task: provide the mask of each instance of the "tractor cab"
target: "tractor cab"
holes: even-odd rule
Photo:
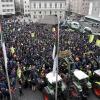
[[[99,69],[95,71],[94,70],[94,74],[98,75],[99,77],[100,75],[100,69]]]
[[[88,79],[90,77],[82,71],[77,69],[73,72],[74,74],[74,80],[75,82],[73,83],[78,84],[75,86],[80,86],[76,88],[80,88],[79,87],[81,88],[78,90],[82,91],[82,87],[83,85],[87,85],[88,88],[91,88],[91,84]]]
[[[75,89],[73,89],[77,95],[77,97],[81,97],[80,98],[84,96],[88,96],[89,94],[89,92],[91,88],[91,83],[89,81],[89,76],[82,71],[77,69],[75,69],[73,73],[73,80],[72,78],[73,82],[73,88]]]
[[[59,74],[56,81],[56,74],[55,74],[52,72],[48,73],[46,76],[47,81],[47,85],[48,86],[44,87],[43,94],[44,96],[44,100],[55,100],[55,92],[56,86],[56,82],[57,80],[58,88],[58,97],[61,93],[62,95],[65,90],[66,90],[66,86],[63,81],[61,77],[60,76]]]
[[[92,86],[94,94],[98,97],[100,97],[100,69],[96,70],[95,70],[93,75],[93,79]]]

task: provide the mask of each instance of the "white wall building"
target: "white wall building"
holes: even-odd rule
[[[65,0],[70,3],[65,3],[67,4],[67,6],[70,4],[72,11],[73,12],[77,14],[83,15],[87,15],[88,14],[89,6],[89,0]]]
[[[15,10],[16,14],[22,11],[21,10],[20,0],[15,0]]]
[[[86,18],[91,19],[97,21],[99,21],[100,23],[100,0],[90,0],[89,9],[88,16],[87,14]]]
[[[21,10],[24,15],[26,15],[30,14],[30,1],[28,0],[20,0],[21,6]]]
[[[15,7],[14,0],[0,0],[0,15],[10,15],[15,14]]]
[[[46,15],[59,15],[60,19],[63,19],[65,16],[66,0],[30,0],[30,12],[31,18],[35,21],[39,19],[40,18],[42,18]]]
[[[100,0],[91,0],[90,3],[89,7],[89,11],[88,15],[95,17],[100,17]]]

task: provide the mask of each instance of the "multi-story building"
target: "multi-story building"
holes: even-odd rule
[[[65,16],[66,0],[30,0],[30,13],[32,20],[33,18],[35,22],[37,20],[41,18],[42,18],[46,15],[59,15],[60,19],[63,19]]]
[[[30,13],[30,1],[28,0],[20,0],[21,12],[25,15],[29,15]]]
[[[10,15],[15,14],[15,5],[14,0],[0,0],[0,15]]]
[[[96,17],[100,17],[100,0],[90,0],[89,11],[88,15],[91,16]]]
[[[15,0],[15,10],[16,14],[20,14],[21,12],[21,5],[20,0]]]
[[[90,0],[89,9],[88,15],[86,16],[84,17],[93,21],[97,21],[100,22],[100,0]]]
[[[74,13],[82,15],[87,15],[88,14],[89,6],[89,0],[66,0],[67,4],[66,2],[66,6],[69,6],[70,4],[71,11]]]

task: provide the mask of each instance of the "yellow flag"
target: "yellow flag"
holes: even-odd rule
[[[17,73],[18,78],[22,78],[21,77],[22,72],[20,68],[18,66]]]
[[[96,46],[100,47],[100,40],[98,38],[96,41]]]
[[[15,48],[13,47],[10,48],[12,54],[16,53],[15,52]]]
[[[100,82],[94,82],[99,85],[100,85]]]
[[[92,43],[94,39],[94,35],[89,35],[89,43]]]
[[[57,31],[56,30],[53,26],[52,31],[53,32]]]
[[[35,33],[31,33],[31,37],[35,37]]]

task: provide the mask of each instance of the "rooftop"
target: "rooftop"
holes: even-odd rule
[[[53,75],[53,72],[51,72],[47,74],[46,77],[51,84],[56,82],[56,75],[57,74]],[[58,74],[58,82],[62,80],[62,79]]]
[[[100,69],[99,69],[95,71],[93,72],[100,76]]]
[[[79,79],[80,80],[88,78],[88,75],[83,72],[84,71],[78,70],[76,69],[74,72],[75,77]]]
[[[32,1],[66,1],[64,0],[29,0]]]

